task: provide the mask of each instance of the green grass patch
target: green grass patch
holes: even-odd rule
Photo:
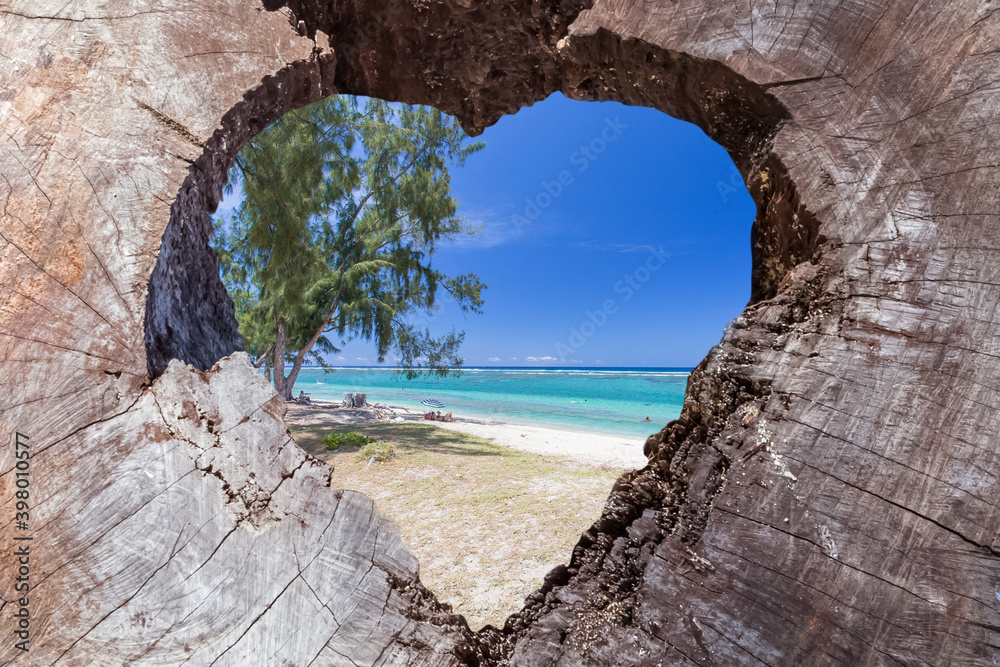
[[[336,451],[342,446],[363,447],[372,443],[377,443],[377,438],[367,436],[352,432],[340,433],[334,431],[320,441],[325,444],[328,451]]]
[[[391,444],[379,442],[373,438],[367,438],[372,443],[366,445],[359,450],[356,456],[356,460],[369,462],[373,461],[383,463],[387,462],[395,458],[394,448]]]
[[[471,435],[422,423],[394,424],[360,424],[308,423],[297,426],[291,408],[286,423],[299,446],[334,466],[332,487],[357,490],[374,499],[380,512],[396,523],[403,537],[419,558],[421,581],[477,628],[489,623],[501,627],[507,615],[521,608],[524,598],[540,586],[546,573],[556,565],[567,563],[581,534],[598,518],[619,471],[589,467],[561,459],[507,448]],[[323,437],[330,433],[354,432],[378,442],[355,446],[345,444],[333,452],[324,451]],[[364,450],[390,448],[396,454],[391,465],[367,465],[374,452]]]

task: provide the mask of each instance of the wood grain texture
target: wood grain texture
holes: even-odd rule
[[[182,186],[211,183],[199,169],[212,163],[215,133],[229,129],[221,120],[234,108],[252,106],[243,93],[276,85],[268,79],[297,61],[314,70],[314,43],[294,33],[286,13],[265,11],[254,3],[30,2],[0,4],[0,119],[0,196],[4,203],[0,234],[0,439],[0,493],[6,535],[0,565],[1,663],[26,665],[237,664],[456,664],[454,645],[468,629],[434,602],[419,584],[414,556],[366,497],[328,489],[331,470],[295,447],[282,423],[283,407],[242,354],[226,359],[206,374],[176,361],[150,386],[143,341],[148,284],[174,203],[197,201]],[[29,654],[14,648],[11,618],[18,561],[14,556],[14,431],[26,433],[32,442],[31,585],[32,634]],[[226,312],[219,293],[194,290],[186,298],[206,300],[205,318]],[[217,264],[194,261],[188,274],[201,281]]]
[[[596,665],[651,664],[993,664],[1000,657],[998,472],[1000,341],[998,334],[1000,179],[1000,16],[988,2],[704,1],[482,2],[173,1],[6,2],[0,7],[0,431],[0,511],[8,527],[13,516],[13,431],[30,434],[34,449],[33,654],[0,644],[0,661],[18,664],[438,664]],[[290,109],[337,91],[431,104],[456,115],[471,133],[552,93],[654,107],[698,125],[730,152],[757,204],[751,302],[691,377],[682,417],[646,442],[651,465],[618,481],[600,520],[505,627],[473,634],[420,586],[413,556],[361,495],[329,491],[325,470],[289,442],[274,395],[237,351],[240,346],[206,241],[229,161],[247,138]],[[5,546],[0,564],[0,613],[7,624],[15,563]]]
[[[773,296],[753,304],[727,328],[726,337],[692,376],[683,417],[650,442],[653,466],[622,484],[616,495],[657,524],[643,531],[641,516],[622,526],[595,526],[576,554],[573,578],[550,589],[521,637],[514,655],[525,664],[615,664],[624,646],[680,664],[992,664],[999,657],[997,433],[997,301],[998,139],[996,82],[998,23],[984,3],[665,3],[656,7],[614,1],[595,4],[570,30],[583,39],[602,30],[718,62],[768,90],[790,113],[771,140],[770,156],[745,174],[759,205],[758,230],[769,223],[759,194],[776,181],[766,162],[778,158],[799,202],[820,224],[815,254],[783,276]],[[579,627],[606,608],[605,596],[627,608],[592,639]],[[643,561],[637,572],[621,573],[626,557]],[[650,503],[642,493],[663,484],[669,488]]]

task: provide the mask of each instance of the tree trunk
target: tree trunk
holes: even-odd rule
[[[0,301],[0,473],[28,482],[19,454],[30,446],[32,500],[30,527],[19,529],[46,584],[32,589],[31,619],[38,624],[29,662],[11,641],[0,644],[0,664],[172,663],[180,647],[190,647],[192,663],[227,662],[266,651],[275,664],[336,664],[345,655],[392,664],[717,664],[993,664],[997,651],[1000,507],[997,404],[1000,246],[994,240],[1000,206],[1000,93],[995,86],[1000,15],[982,3],[850,3],[850,19],[820,0],[790,3],[624,2],[560,3],[560,21],[528,14],[506,0],[423,15],[403,2],[390,23],[377,18],[385,3],[345,3],[333,14],[303,0],[288,3],[310,33],[343,47],[335,57],[277,13],[245,0],[171,3],[170,21],[142,11],[123,22],[96,1],[15,0],[3,14],[4,77],[0,110]],[[696,124],[729,151],[755,199],[753,301],[691,377],[682,417],[646,443],[652,464],[619,480],[601,518],[505,628],[472,633],[419,584],[417,561],[393,529],[359,493],[330,491],[329,470],[289,444],[277,402],[245,359],[209,239],[217,195],[232,156],[255,130],[295,108],[337,91],[436,104],[475,131],[557,89],[574,99],[604,99],[659,108]],[[22,563],[8,550],[0,559],[0,582],[14,582]],[[106,84],[124,70],[145,73],[108,97]],[[234,68],[233,43],[257,44],[259,53]],[[484,77],[469,54],[483,55],[503,77]],[[377,34],[359,49],[356,25],[378,25]],[[84,605],[73,604],[80,580],[95,581]],[[609,118],[603,132],[642,133]],[[13,601],[0,626],[10,638]],[[318,601],[336,600],[336,620]],[[296,625],[315,630],[287,638]],[[402,39],[410,53],[394,59]]]
[[[290,400],[290,395],[286,388],[284,369],[286,346],[286,335],[284,322],[279,320],[276,326],[276,337],[274,349],[274,384],[276,392],[286,400]]]
[[[295,358],[293,361],[292,368],[284,383],[286,392],[285,396],[286,400],[292,400],[293,388],[304,361],[304,354],[300,353]]]
[[[273,346],[270,346],[254,363],[254,367],[259,368],[266,363],[268,363],[271,357]]]
[[[283,365],[280,373],[283,377],[282,388],[277,391],[287,400],[292,400],[292,391],[298,375],[304,362],[304,358],[323,334],[326,328],[329,324],[336,310],[336,302],[330,309],[326,318],[303,347],[297,353],[293,361],[291,370],[288,376],[284,378]],[[284,352],[285,346],[284,329],[282,325],[281,334],[281,348]],[[276,350],[278,345],[276,341]],[[282,352],[282,360],[284,353]]]

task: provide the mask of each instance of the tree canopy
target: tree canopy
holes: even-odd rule
[[[288,400],[303,363],[309,358],[325,366],[324,354],[336,352],[343,343],[356,338],[374,342],[381,363],[391,351],[397,356],[399,369],[410,378],[423,372],[444,375],[462,366],[458,352],[464,333],[454,331],[437,337],[414,323],[414,317],[437,310],[440,289],[449,294],[463,311],[481,312],[483,285],[474,273],[451,276],[436,269],[431,259],[440,243],[474,231],[457,213],[458,205],[450,190],[449,166],[461,164],[483,145],[471,142],[455,120],[428,107],[391,104],[375,99],[362,105],[352,98],[337,95],[285,115],[241,148],[230,174],[230,189],[240,187],[243,199],[231,216],[217,219],[213,245],[219,254],[222,277],[233,300],[247,351],[274,379],[276,390]]]

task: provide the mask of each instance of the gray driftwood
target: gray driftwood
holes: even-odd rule
[[[0,0],[0,501],[7,534],[13,534],[14,431],[32,438],[31,653],[23,654],[9,641],[16,562],[6,545],[0,563],[0,662],[16,664],[250,664],[271,665],[500,664],[994,664],[1000,650],[998,459],[1000,136],[1000,14],[989,2],[663,1],[540,2],[245,0]],[[697,124],[730,152],[757,203],[751,302],[691,377],[683,416],[647,442],[650,466],[619,481],[601,518],[506,627],[473,634],[420,586],[413,556],[363,496],[327,489],[329,471],[290,444],[274,394],[248,365],[207,239],[227,167],[242,143],[283,112],[338,91],[434,105],[458,116],[471,133],[551,93],[650,106]]]

